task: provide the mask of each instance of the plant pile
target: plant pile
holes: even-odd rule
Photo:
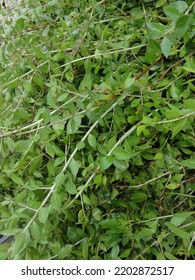
[[[195,259],[195,249],[193,245],[195,238],[195,150],[195,101],[194,94],[195,66],[194,51],[195,1],[190,0],[184,1],[163,0],[125,1],[68,0],[36,1],[27,0],[1,10],[0,47],[0,234],[13,237],[12,244],[0,244],[0,259],[95,259],[99,260],[152,259]]]

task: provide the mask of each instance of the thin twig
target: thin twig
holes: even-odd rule
[[[182,58],[181,60],[177,61],[170,66],[169,68],[164,71],[158,80],[158,83],[162,80],[167,73],[173,68],[186,59],[186,57]]]
[[[23,230],[23,233],[27,230],[36,218],[40,210],[43,208],[50,198],[52,194],[56,188],[56,183],[54,182],[45,198],[44,199],[41,204],[37,209],[35,213],[32,217],[31,219]],[[84,142],[91,132],[97,125],[99,123],[99,119],[104,118],[118,103],[118,101],[116,101],[108,110],[103,113],[97,121],[93,124],[85,135],[81,140],[80,142]],[[64,166],[62,170],[58,175],[65,172],[78,150],[78,148],[76,147],[69,158],[68,161],[66,161]],[[80,194],[80,190],[76,196],[77,198]],[[125,96],[123,96],[123,97],[118,100],[120,100],[125,98]],[[72,202],[76,199],[75,197]],[[67,206],[66,207],[67,209]]]
[[[136,225],[149,222],[152,221],[154,221],[162,219],[172,218],[174,215],[175,214],[170,214],[172,215],[167,215],[153,218],[149,219],[136,222],[131,222],[132,227],[134,225]]]
[[[19,136],[27,134],[41,130],[52,126],[62,122],[65,122],[75,117],[76,116],[82,115],[82,114],[86,113],[87,110],[86,109],[84,110],[79,112],[75,114],[69,116],[65,118],[59,120],[52,123],[49,123],[43,126],[35,128],[36,129],[28,130],[29,131],[19,133],[19,129],[18,131],[14,131],[3,135],[0,135],[0,139],[3,138],[10,136],[17,136],[15,135]],[[41,122],[36,123],[39,125],[40,123]]]
[[[163,60],[163,56],[160,57],[160,58],[156,60],[153,64],[150,65],[141,72],[143,73],[141,73],[138,75],[137,75],[135,79],[138,80],[147,72],[155,65],[162,60]]]
[[[69,205],[66,205],[65,209],[69,208],[72,204],[83,192],[88,186],[94,177],[95,177],[96,173],[100,168],[100,167],[99,165],[96,169],[96,172],[92,173],[92,174],[87,181],[83,187],[76,195],[68,204]],[[107,155],[108,156],[110,156],[114,149],[122,143],[122,141],[124,141],[137,127],[136,125],[134,126],[121,137],[109,152]]]
[[[167,123],[177,122],[178,121],[193,115],[195,115],[195,112],[191,112],[187,114],[177,118],[176,119],[166,120],[161,121],[157,122],[147,122],[147,124],[153,125]]]
[[[172,173],[169,171],[156,177],[149,180],[148,181],[138,185],[130,186],[132,185],[127,186],[123,186],[123,187],[132,189],[133,188],[140,188],[149,184],[152,182],[153,182],[161,178],[166,176],[167,175]],[[117,187],[121,187],[119,186],[114,186]]]
[[[185,15],[189,14],[189,13],[195,4],[195,1],[192,2],[192,3],[185,13]]]
[[[30,128],[36,125],[39,125],[43,120],[43,118],[41,118],[41,119],[30,124],[19,129],[8,132],[4,134],[0,135],[0,138],[4,138],[10,136],[16,136],[16,134],[20,134],[18,135],[30,133],[34,131],[36,131],[36,129],[24,132],[25,133],[20,133],[20,132]],[[76,97],[73,97],[73,98],[63,104],[56,109],[51,112],[51,116],[52,115],[59,111],[64,106],[70,103],[76,99]],[[57,123],[55,122],[53,123],[51,124],[53,125]],[[61,120],[60,120],[56,122],[61,122]],[[43,128],[47,127],[47,125],[43,127]],[[9,128],[5,128],[8,130],[9,130]],[[40,128],[39,131],[41,128],[40,126]]]
[[[17,77],[10,81],[4,84],[2,84],[4,85],[0,87],[2,88],[14,82],[19,80],[19,79],[23,78],[32,73],[35,71],[38,71],[36,70],[49,62],[49,60],[47,60],[45,61],[36,67],[36,69],[32,69],[21,76]]]
[[[107,54],[113,54],[119,52],[123,52],[132,50],[144,47],[146,46],[146,44],[142,44],[142,45],[127,48],[119,49],[109,50],[105,52],[102,52],[94,54],[79,58],[73,60],[61,65],[60,67],[62,68],[63,67],[67,67],[65,66],[70,65],[76,62],[77,62],[88,59],[88,58],[92,58],[100,56],[103,56]]]

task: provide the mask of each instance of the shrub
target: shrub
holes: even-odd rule
[[[4,18],[1,28],[0,73],[0,155],[1,159],[0,170],[0,234],[14,237],[12,244],[0,245],[0,255],[2,259],[194,259],[195,250],[192,245],[195,237],[194,202],[195,180],[194,175],[195,161],[194,118],[195,112],[194,83],[195,64],[194,57],[194,1],[168,1],[164,0],[152,1],[58,1],[22,1],[12,9],[0,10]]]

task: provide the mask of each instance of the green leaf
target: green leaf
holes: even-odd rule
[[[92,88],[92,75],[90,73],[86,73],[81,83],[80,82],[79,90],[82,91],[91,90]]]
[[[172,109],[170,110],[166,110],[165,115],[167,119],[171,120],[172,119],[179,118],[181,115],[181,111],[177,108],[172,107]]]
[[[47,124],[50,122],[50,110],[46,108],[45,109],[42,115],[43,119],[46,125]]]
[[[118,255],[120,251],[119,246],[120,245],[115,244],[112,248],[111,252],[110,256],[111,254],[111,258],[109,259],[114,260],[118,259]]]
[[[62,102],[66,100],[68,96],[68,93],[63,93],[65,94],[60,95],[57,100],[58,102]]]
[[[54,168],[60,165],[62,165],[63,162],[64,164],[65,158],[64,160],[64,156],[62,157],[58,157],[55,161],[53,165]]]
[[[138,98],[134,99],[131,103],[131,107],[133,108],[133,107],[137,108],[140,103],[140,99]],[[132,117],[134,116],[131,116],[128,118]]]
[[[74,183],[72,178],[69,174],[68,176],[65,176],[65,180],[66,180],[65,185],[65,189],[69,194],[73,194],[72,195],[77,193],[77,189],[75,183]]]
[[[100,221],[102,217],[101,210],[98,208],[93,208],[92,213],[92,215],[96,221]]]
[[[182,15],[181,18],[180,16],[176,22],[176,34],[178,39],[181,39],[183,36],[188,30],[192,21],[193,17],[192,15]]]
[[[90,198],[85,194],[83,194],[83,202],[87,205],[93,206],[92,205]]]
[[[100,161],[100,170],[101,172],[107,169],[112,165],[114,161],[114,157],[110,156],[105,156],[101,158]]]
[[[47,96],[47,105],[48,105],[52,108],[56,108],[57,106],[54,96],[53,97],[51,93],[48,93]]]
[[[161,48],[159,44],[154,40],[150,40],[150,41],[147,48],[146,52],[145,57],[146,62],[150,64],[153,64],[160,55],[161,53]],[[161,34],[162,36],[162,33],[160,30]]]
[[[167,190],[168,189],[173,190],[177,189],[180,185],[181,184],[173,182],[166,185]]]
[[[85,143],[81,141],[78,143],[77,142],[76,148],[79,150],[83,149],[85,147]]]
[[[70,119],[67,125],[67,134],[73,134],[78,131],[79,127],[80,129],[81,121],[81,116],[75,116],[74,118]]]
[[[83,230],[78,227],[70,227],[69,225],[67,232],[67,236],[70,241],[74,244],[78,242],[85,237],[85,232],[84,234]]]
[[[89,248],[90,244],[88,240],[85,240],[82,244],[82,251],[83,259],[86,260],[88,259],[89,255]]]
[[[162,152],[160,152],[156,153],[156,155],[154,156],[154,160],[161,160],[165,157],[164,156]]]
[[[147,194],[139,191],[139,192],[134,193],[131,197],[130,200],[137,203],[140,202],[141,202],[147,199],[148,195],[147,197]]]
[[[181,97],[181,93],[179,89],[173,84],[170,89],[170,93],[172,97],[176,100],[179,100]]]
[[[33,222],[30,229],[31,233],[32,236],[34,240],[39,241],[41,237],[41,232],[40,228],[36,222],[34,220]]]
[[[125,250],[120,254],[119,258],[120,257],[122,259],[129,259],[130,254],[132,249],[130,248]]]
[[[167,251],[164,253],[164,254],[167,259],[173,261],[174,260],[178,260],[178,258],[177,258],[171,253]]]
[[[52,195],[51,200],[51,207],[57,210],[58,211],[60,211],[62,206],[63,197],[62,193],[58,193],[56,190]]]
[[[131,154],[123,149],[122,147],[116,147],[113,152],[113,153],[116,158],[116,159],[121,160],[127,160],[131,158]]]
[[[56,145],[53,145],[54,151],[55,149],[55,154],[60,157],[64,156],[65,155],[63,151]]]
[[[74,246],[71,244],[67,244],[63,247],[62,247],[59,253],[59,259],[61,259],[61,260],[71,255],[72,251]]]
[[[44,86],[44,80],[40,77],[42,76],[36,75],[35,75],[33,79],[34,83],[37,85],[41,88]]]
[[[178,213],[174,214],[174,215],[171,219],[171,224],[173,224],[173,225],[178,227],[179,226],[183,224],[186,220],[187,218],[193,215],[193,212],[182,212]]]
[[[27,246],[30,241],[30,237],[28,231],[27,231],[24,233],[18,234],[15,238],[14,242],[12,246],[12,249],[11,254],[12,258],[14,258],[18,256]]]
[[[54,176],[55,174],[55,170],[53,162],[50,160],[47,162],[47,167],[48,173],[49,175]]]
[[[84,63],[84,65],[86,73],[90,73],[91,71],[92,66],[91,61],[90,59],[86,59]]]
[[[47,221],[49,214],[50,210],[50,206],[46,207],[42,207],[39,211],[38,216],[39,221],[43,224],[45,224],[46,220]]]
[[[52,59],[54,60],[52,61],[59,61],[63,60],[64,56],[64,54],[60,52],[59,52],[55,54]]]
[[[164,5],[166,2],[166,0],[158,0],[156,4],[157,9],[159,7],[165,6]]]
[[[54,145],[50,144],[47,144],[45,147],[46,153],[53,158],[54,158],[55,154],[55,150]]]
[[[177,125],[173,125],[173,127],[172,138],[173,138],[184,128],[186,123],[187,123],[187,119],[183,119],[179,121],[175,124]]]
[[[178,10],[174,7],[171,5],[167,6],[164,6],[163,9],[164,12],[167,17],[173,19],[171,20],[175,21],[179,18],[180,14]]]
[[[90,199],[91,203],[93,206],[97,206],[99,202],[98,198],[93,192],[91,193],[90,194]]]
[[[78,213],[78,224],[81,224],[85,221],[86,217],[85,213],[83,209],[80,209]]]
[[[177,236],[183,239],[185,239],[190,240],[191,236],[191,234],[175,226],[171,223],[170,222],[166,222],[165,224],[171,231],[172,232]]]
[[[162,23],[154,22],[150,22],[152,23],[148,23],[147,25],[150,31],[150,35],[152,39],[157,39],[162,37],[167,30],[167,27],[161,24]],[[152,51],[152,46],[153,45],[155,48],[153,53],[156,53],[157,47],[159,50],[159,46],[158,43],[153,40],[152,44],[150,47]]]
[[[10,174],[11,179],[17,184],[22,186],[23,184],[24,186],[24,182],[23,181],[18,175],[14,174]]]
[[[66,78],[70,83],[73,82],[74,78],[74,74],[72,70],[71,72],[70,70],[66,72],[65,75]]]
[[[145,125],[140,125],[139,127],[138,125],[137,132],[137,136],[139,137],[140,136],[143,131],[144,133],[144,129],[145,130],[147,126]]]
[[[179,13],[183,13],[188,7],[187,1],[176,1],[171,4],[171,5],[177,9]]]
[[[91,146],[95,149],[96,147],[96,139],[94,135],[90,134],[89,134],[88,138],[88,142],[90,145]]]
[[[7,252],[9,249],[10,248],[10,244],[6,243],[2,243],[4,244],[0,244],[0,260],[6,260],[7,258]]]
[[[6,64],[6,60],[5,55],[3,48],[1,48],[0,51],[0,64],[2,65]]]
[[[192,20],[192,15],[183,15],[177,20],[176,24],[176,28],[181,29],[186,29],[187,27],[187,30]]]
[[[143,123],[150,125],[152,125],[153,121],[150,117],[146,116],[144,116],[142,120]]]
[[[39,169],[40,165],[41,167],[42,161],[42,156],[40,155],[36,157],[32,159],[32,160],[29,167],[29,173],[33,173],[35,170]]]
[[[64,131],[64,122],[58,120],[60,119],[58,117],[54,118],[52,116],[52,120],[50,121],[59,122],[54,124],[53,123],[52,127],[54,131],[57,135],[61,135]]]
[[[57,187],[62,185],[63,183],[64,185],[65,180],[65,176],[63,172],[61,172],[56,176],[55,181],[55,183]]]
[[[195,60],[193,59],[191,59],[191,60],[185,63],[181,68],[187,71],[188,72],[195,73]]]
[[[188,100],[184,100],[184,105],[186,108],[195,110],[195,99],[186,99]]]
[[[97,174],[94,179],[94,184],[101,185],[102,181],[102,174]]]
[[[195,169],[195,159],[186,159],[188,160],[184,160],[180,161],[180,164],[190,169]]]
[[[128,77],[125,81],[124,86],[125,90],[127,88],[129,88],[134,84],[135,80],[135,78],[130,78]]]
[[[69,167],[73,176],[73,177],[75,181],[78,172],[81,165],[80,163],[79,163],[73,158],[69,164]]]
[[[144,239],[149,237],[153,237],[152,236],[155,232],[153,229],[145,228],[143,229],[137,233],[136,238],[139,238]]]
[[[170,40],[165,36],[162,41],[161,44],[161,48],[162,52],[165,56],[167,59],[169,55],[171,50],[171,46],[172,44]]]
[[[121,226],[121,221],[118,219],[108,219],[110,218],[106,219],[100,222],[100,225],[104,228],[120,228]]]
[[[21,232],[21,229],[17,228],[9,228],[11,229],[0,230],[0,234],[6,236],[12,236],[17,234]]]

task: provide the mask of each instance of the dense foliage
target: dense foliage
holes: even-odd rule
[[[195,163],[195,121],[194,77],[195,71],[194,49],[195,1],[152,0],[136,1],[75,0],[31,1],[27,0],[1,10],[0,47],[0,234],[13,236],[12,244],[0,244],[0,259],[195,259],[195,249],[193,245],[195,238],[195,179],[194,175]]]

